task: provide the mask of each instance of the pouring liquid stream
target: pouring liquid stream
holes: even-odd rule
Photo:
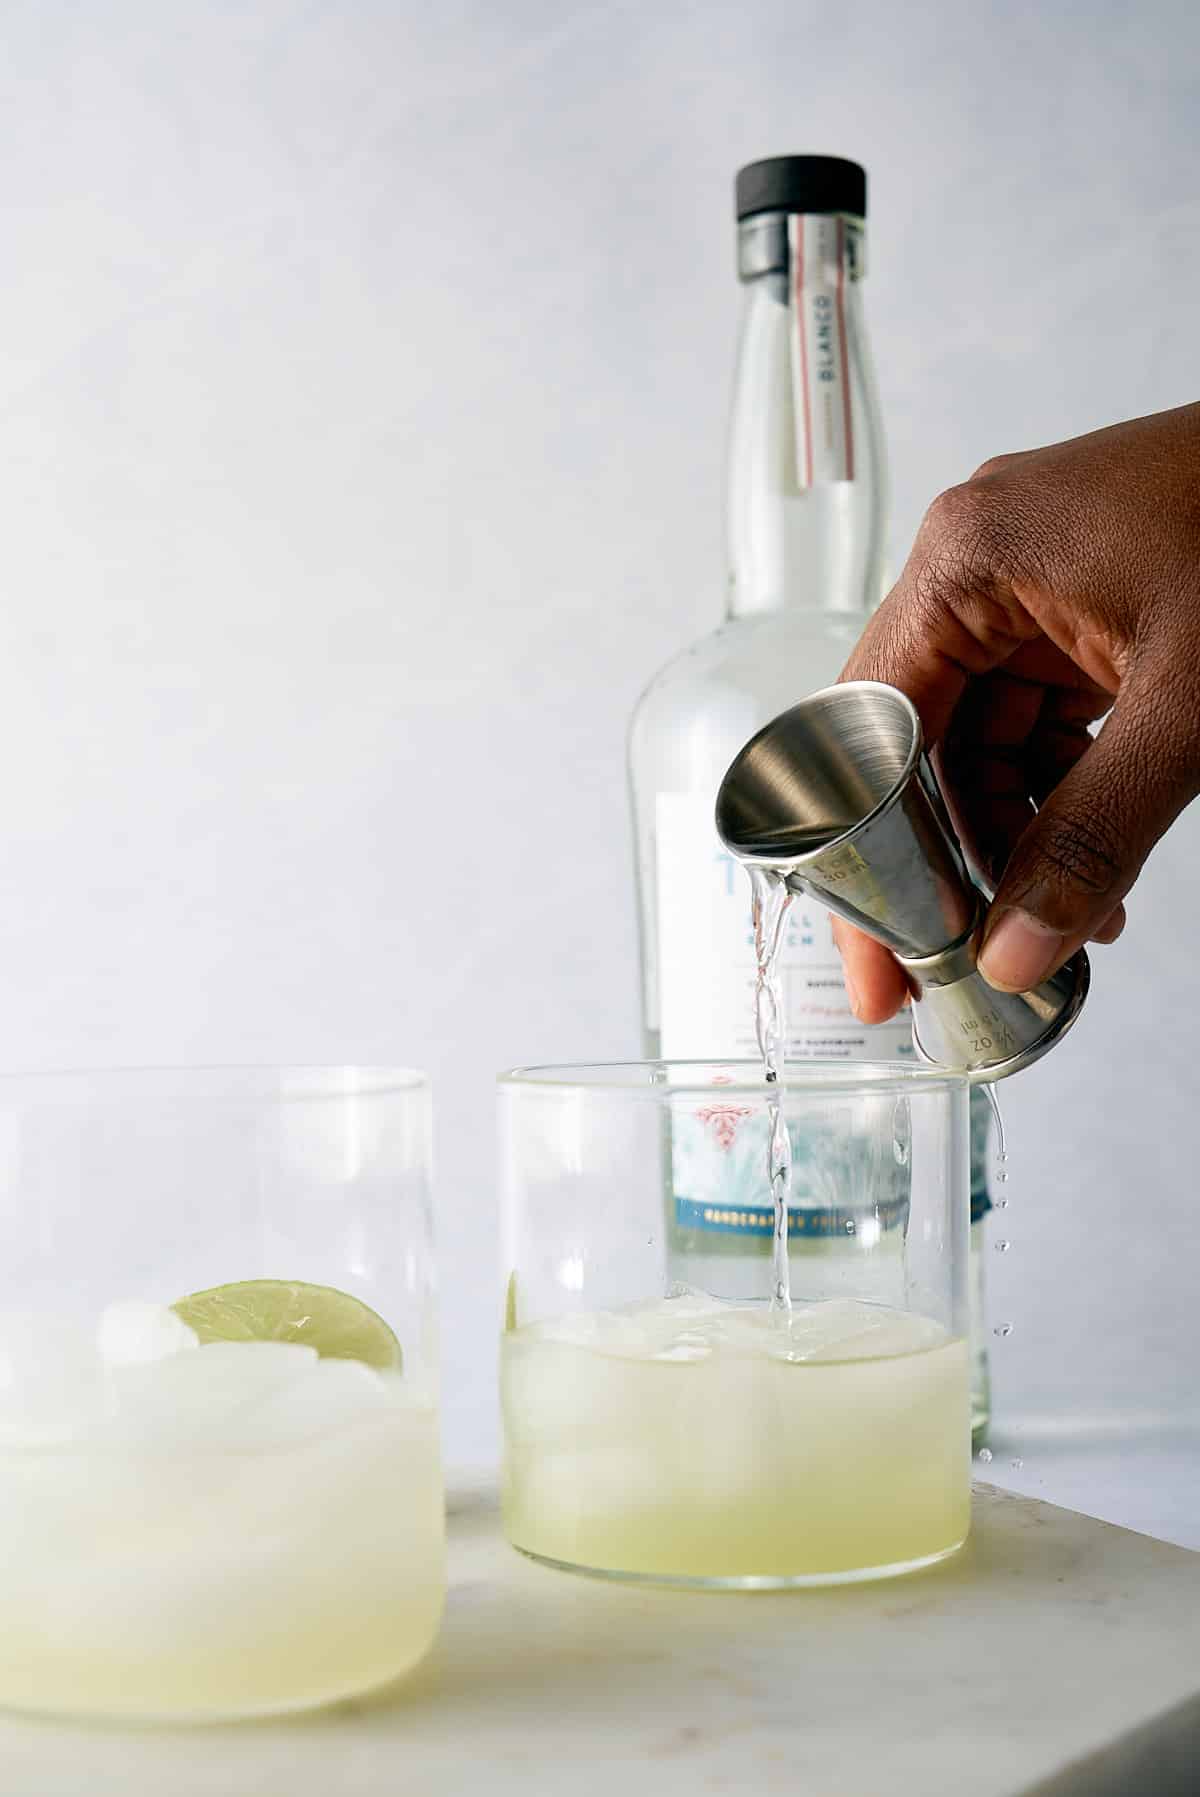
[[[756,964],[755,1015],[756,1038],[768,1091],[768,1184],[774,1213],[771,1308],[785,1321],[791,1312],[789,1245],[789,1211],[792,1181],[792,1157],[781,1086],[786,1050],[786,1016],[779,960],[792,894],[781,869],[753,865],[747,869],[752,891],[752,915]],[[996,1177],[1001,1184],[1008,1180],[1005,1129],[994,1084],[982,1085],[995,1123]],[[1009,1208],[1006,1195],[998,1200],[999,1209]],[[1010,1244],[996,1244],[1002,1253]]]
[[[768,1149],[768,1179],[774,1213],[771,1308],[785,1323],[791,1312],[788,1228],[792,1173],[791,1145],[780,1086],[786,1051],[786,1022],[779,959],[792,894],[781,871],[771,868],[752,867],[748,870],[752,891],[752,911],[756,964],[755,1015],[756,1037],[768,1091],[769,1144]]]
[[[990,1107],[996,1131],[996,1156],[999,1167],[1004,1169],[1007,1159],[1006,1144],[1004,1126],[998,1099],[994,1084],[989,1082],[982,1086]],[[1006,1172],[1001,1176],[1007,1178]]]

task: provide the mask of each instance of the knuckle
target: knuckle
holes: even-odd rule
[[[1004,511],[997,504],[993,491],[969,482],[946,490],[935,499],[927,513],[923,531],[926,541],[926,563],[932,580],[945,587],[979,586],[980,581],[1000,577],[1008,561],[1007,544],[1009,528]]]
[[[1045,564],[1036,510],[1025,493],[1015,490],[1011,482],[996,483],[976,477],[939,495],[927,511],[919,540],[919,562],[914,586],[923,609],[960,609],[965,601],[1002,596],[1024,579],[1044,580]],[[997,458],[1000,463],[1016,458]]]
[[[1097,818],[1060,817],[1050,820],[1040,833],[1037,850],[1041,879],[1050,878],[1060,889],[1093,898],[1107,895],[1121,886],[1123,869],[1120,838]]]
[[[922,534],[927,536],[933,545],[957,541],[964,532],[977,509],[975,496],[969,482],[947,488],[937,495],[927,509],[922,527]]]
[[[1004,474],[1011,466],[1016,459],[1013,455],[1005,453],[988,458],[975,469],[971,477],[971,482],[983,482]]]

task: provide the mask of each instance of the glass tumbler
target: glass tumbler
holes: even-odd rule
[[[967,1289],[969,1207],[967,1083],[959,1076],[908,1067],[806,1063],[771,1088],[754,1065],[645,1064],[521,1069],[500,1080],[500,1124],[505,1292],[501,1369],[505,1454],[502,1502],[509,1541],[538,1560],[589,1573],[686,1585],[751,1588],[809,1585],[889,1576],[925,1567],[958,1549],[969,1531],[970,1442]],[[761,1207],[770,1203],[768,1155],[783,1133],[791,1148],[790,1242],[781,1269]],[[699,1207],[707,1229],[739,1237],[737,1256],[689,1260],[677,1219]]]
[[[335,1068],[81,1073],[0,1078],[0,1704],[24,1710],[114,1718],[202,1720],[298,1711],[388,1683],[424,1655],[437,1630],[443,1598],[443,1510],[436,1401],[428,1082],[417,1072]]]

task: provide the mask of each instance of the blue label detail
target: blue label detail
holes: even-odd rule
[[[825,1238],[842,1237],[861,1227],[866,1220],[877,1222],[882,1234],[904,1226],[909,1207],[906,1199],[873,1207],[867,1212],[833,1208],[789,1207],[789,1238]],[[712,1233],[770,1237],[774,1230],[774,1212],[768,1207],[726,1205],[675,1197],[675,1217],[678,1227]]]

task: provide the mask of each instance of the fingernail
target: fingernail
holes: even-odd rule
[[[843,976],[845,988],[852,1012],[856,1017],[860,1017],[858,991],[848,970],[843,965]]]
[[[979,957],[979,968],[990,985],[997,989],[1012,992],[1027,992],[1045,978],[1060,957],[1066,940],[1063,934],[1020,909],[1006,907],[989,930]]]

